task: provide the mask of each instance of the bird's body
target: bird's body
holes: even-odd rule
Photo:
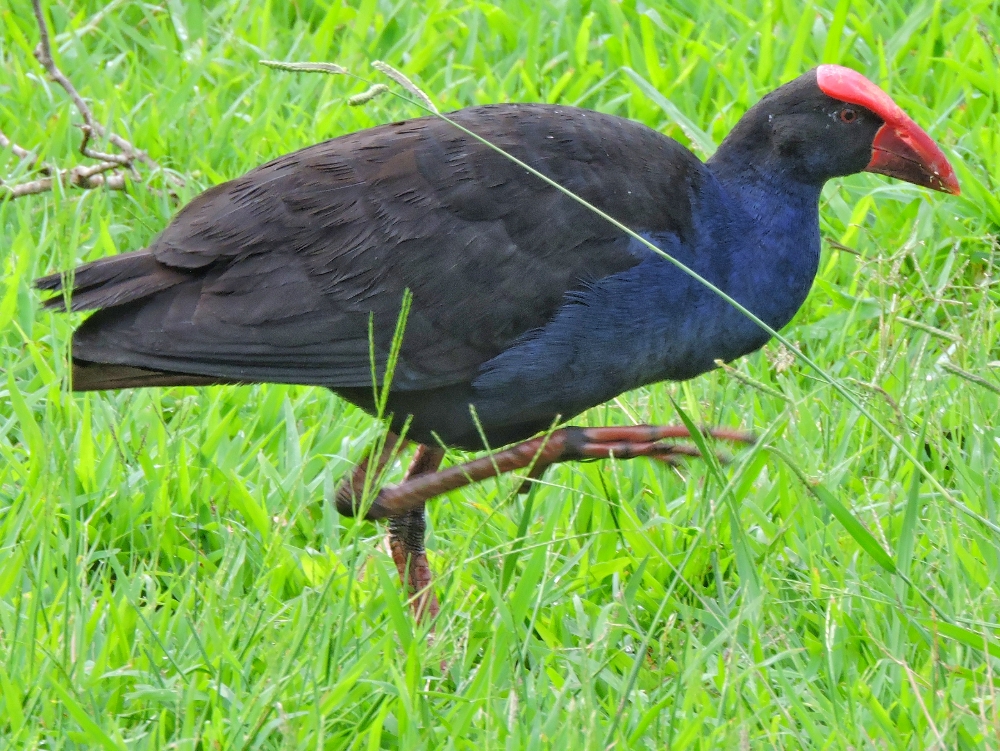
[[[75,270],[69,304],[75,310],[98,310],[73,334],[74,389],[85,390],[162,385],[273,382],[323,385],[373,413],[406,294],[413,295],[386,405],[394,431],[421,443],[404,484],[379,491],[369,506],[363,503],[368,473],[391,459],[395,437],[339,487],[335,501],[344,514],[365,507],[368,518],[390,517],[390,546],[402,578],[429,598],[430,574],[423,548],[424,500],[472,481],[526,466],[534,478],[550,463],[581,458],[652,456],[670,461],[693,450],[663,442],[688,431],[669,427],[566,428],[539,439],[524,440],[626,390],[661,380],[685,380],[762,347],[769,334],[704,285],[580,203],[457,128],[437,118],[423,118],[350,134],[286,155],[194,199],[147,249],[97,261]],[[826,180],[866,169],[957,194],[955,175],[938,146],[882,91],[858,74],[838,66],[820,66],[771,93],[748,111],[706,164],[664,135],[629,120],[570,107],[513,104],[468,108],[451,118],[602,210],[734,298],[775,330],[789,323],[809,292],[819,259],[818,200]],[[475,449],[525,442],[463,466],[437,471],[443,455],[438,445]],[[38,280],[42,289],[63,290],[62,275]],[[743,434],[715,430],[716,437],[745,441]]]
[[[106,259],[76,271],[74,308],[103,308],[74,335],[75,387],[95,390],[126,385],[269,381],[322,385],[371,410],[373,402],[369,316],[373,316],[375,354],[381,376],[405,289],[413,296],[387,406],[398,426],[412,415],[408,436],[470,449],[483,447],[471,405],[491,446],[519,440],[627,390],[656,381],[686,379],[761,347],[767,334],[695,280],[579,204],[440,119],[422,118],[336,138],[284,156],[195,198],[145,251]],[[733,296],[777,329],[789,322],[809,291],[819,255],[817,186],[783,181],[768,173],[718,174],[673,140],[626,119],[575,108],[514,104],[472,108],[453,114],[454,119],[595,204]]]

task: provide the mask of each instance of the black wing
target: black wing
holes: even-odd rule
[[[72,308],[99,309],[73,336],[75,360],[243,382],[270,381],[357,388],[371,385],[369,318],[374,320],[376,360],[383,364],[406,288],[413,298],[393,389],[422,390],[472,380],[480,365],[550,319],[568,292],[640,262],[617,229],[515,164],[439,119],[422,118],[346,135],[279,158],[195,198],[148,248],[79,267],[73,278]],[[679,144],[635,122],[576,108],[510,104],[466,109],[451,115],[457,122],[506,150],[638,231],[673,231],[683,240],[691,233],[691,200],[705,174],[702,163]],[[59,290],[59,275],[38,281],[41,288]]]

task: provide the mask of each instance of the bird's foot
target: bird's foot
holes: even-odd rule
[[[433,621],[439,613],[439,605],[432,587],[432,575],[424,546],[426,524],[424,503],[402,515],[390,519],[388,537],[389,548],[404,588],[412,598],[410,602],[417,622],[423,622],[425,618]],[[403,483],[415,477],[436,472],[444,457],[444,450],[419,444],[404,477]]]
[[[389,518],[387,543],[402,584],[408,595],[416,620],[421,623],[426,617],[432,620],[438,615],[439,605],[432,588],[432,576],[424,545],[426,526],[424,504],[422,503],[400,515]],[[353,509],[363,494],[370,471],[375,477],[382,471],[398,446],[399,438],[390,432],[374,464],[368,454],[339,485],[335,494],[338,509]],[[443,450],[419,444],[403,479],[405,483],[420,475],[436,472],[444,456]]]
[[[515,470],[529,468],[528,479],[535,479],[550,465],[566,461],[607,458],[628,459],[643,456],[674,464],[685,457],[697,457],[702,455],[694,446],[672,443],[671,439],[690,438],[691,434],[685,426],[662,426],[638,425],[633,426],[590,428],[567,427],[457,466],[413,476],[397,485],[381,489],[375,497],[364,516],[369,520],[402,516],[412,509],[420,507],[429,499],[472,483]],[[703,432],[714,439],[746,444],[755,442],[754,435],[731,429],[707,429]],[[353,517],[356,507],[350,495],[343,503],[339,494],[336,502],[340,513]]]
[[[528,493],[535,481],[539,480],[550,465],[567,461],[611,458],[620,459],[648,457],[677,467],[687,457],[700,458],[702,454],[697,447],[688,444],[667,442],[675,438],[691,438],[690,433],[685,426],[663,426],[638,425],[632,426],[593,428],[566,428],[584,433],[582,442],[569,445],[566,452],[554,461],[547,462],[537,461],[529,469],[516,492],[520,494]],[[704,428],[703,433],[711,438],[736,443],[752,444],[756,439],[753,435],[744,431]],[[714,456],[720,463],[727,464],[731,458],[722,452],[715,452]]]

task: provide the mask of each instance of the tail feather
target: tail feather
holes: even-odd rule
[[[141,300],[190,280],[190,273],[168,267],[158,262],[148,249],[102,259],[83,265],[71,272],[51,275],[35,280],[37,289],[57,293],[44,302],[45,308],[76,311],[112,308]],[[136,367],[127,364],[94,362],[78,358],[79,331],[74,335],[72,379],[72,388],[76,391],[92,391],[151,386],[200,386],[236,382],[216,377]]]
[[[123,365],[95,363],[74,359],[72,371],[72,389],[77,392],[107,390],[126,388],[158,386],[200,386],[239,383],[237,381],[213,377],[153,370]]]
[[[41,290],[65,293],[69,284],[69,309],[75,311],[90,310],[116,306],[151,295],[179,284],[189,278],[189,274],[160,264],[149,251],[145,250],[104,258],[78,267],[74,272],[49,275],[35,281],[35,286]],[[59,294],[45,300],[45,308],[67,310],[66,294]]]

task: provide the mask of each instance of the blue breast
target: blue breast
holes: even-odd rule
[[[484,365],[474,384],[476,408],[486,424],[493,413],[514,422],[510,394],[521,394],[520,413],[528,417],[543,413],[570,416],[628,390],[660,380],[686,380],[715,367],[716,358],[727,362],[760,348],[770,336],[722,298],[634,239],[622,238],[642,261],[630,270],[597,281],[581,292],[574,293],[551,321]],[[774,328],[782,328],[802,305],[814,279],[819,259],[818,187],[758,180],[726,184],[712,180],[706,193],[696,198],[693,236],[683,243],[677,236],[644,234],[649,241],[718,286]]]

